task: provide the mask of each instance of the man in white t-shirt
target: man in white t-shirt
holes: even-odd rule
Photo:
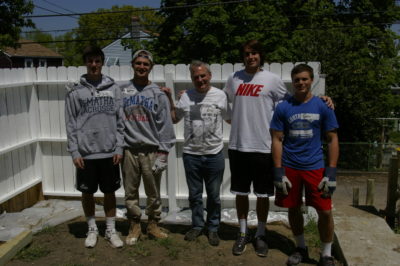
[[[191,77],[195,88],[187,91],[183,93],[175,107],[170,93],[166,92],[171,102],[171,114],[173,122],[177,123],[184,117],[184,132],[183,159],[185,171],[189,192],[189,200],[192,213],[192,228],[185,234],[185,240],[192,241],[202,234],[203,230],[207,228],[207,236],[211,245],[216,246],[219,244],[219,237],[217,232],[219,227],[221,212],[220,187],[222,182],[225,165],[223,150],[223,139],[222,128],[223,120],[229,122],[230,116],[230,111],[226,95],[223,91],[210,85],[210,81],[212,76],[208,65],[199,61],[193,61],[190,66]],[[207,218],[204,222],[203,211],[203,184],[204,182],[207,194]]]

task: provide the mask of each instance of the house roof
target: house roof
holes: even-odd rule
[[[17,42],[22,45],[20,47],[15,49],[10,47],[6,47],[3,52],[9,56],[12,57],[39,57],[44,58],[48,57],[59,58],[63,58],[63,56],[48,48],[44,46],[29,40],[22,40],[22,39]]]
[[[123,39],[130,38],[131,36],[131,32],[127,32],[129,33],[126,33],[118,39],[112,42],[106,46],[101,49],[105,49],[115,44],[120,42],[122,38]],[[139,33],[140,34],[140,38],[147,39],[145,38],[150,36],[150,34],[149,32],[144,30],[140,30]]]

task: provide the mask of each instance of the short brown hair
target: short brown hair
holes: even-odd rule
[[[241,57],[243,61],[244,55],[244,50],[247,48],[249,48],[259,53],[260,57],[260,66],[263,66],[264,64],[265,58],[265,54],[263,46],[261,42],[257,40],[250,40],[242,44],[241,51]]]
[[[100,56],[103,64],[104,64],[105,56],[103,51],[97,46],[96,46],[90,45],[92,46],[87,46],[84,50],[82,56],[83,62],[86,63],[86,61],[87,57],[92,56]]]
[[[294,67],[291,72],[291,76],[293,79],[293,76],[299,73],[304,72],[308,72],[310,76],[311,79],[315,79],[314,78],[313,68],[308,65],[304,64],[299,64]]]

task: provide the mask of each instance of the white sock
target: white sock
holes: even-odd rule
[[[304,248],[302,249],[306,248],[305,240],[304,235],[305,234],[301,234],[301,235],[294,236],[296,243],[297,247]]]
[[[331,257],[331,250],[332,242],[327,243],[323,243],[322,241],[321,250],[322,257],[328,256],[326,257]]]
[[[265,234],[265,230],[266,222],[262,222],[258,221],[258,225],[256,235],[255,233],[255,237],[262,236],[266,235]]]
[[[88,216],[86,217],[87,223],[89,228],[97,228],[95,217],[96,216]]]
[[[240,228],[240,232],[243,233],[247,233],[247,220],[245,219],[239,219]]]
[[[106,217],[106,230],[115,230],[115,217]]]

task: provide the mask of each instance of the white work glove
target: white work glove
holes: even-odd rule
[[[325,169],[324,176],[320,183],[319,182],[318,189],[323,192],[322,193],[321,197],[324,198],[330,198],[334,192],[336,188],[336,172],[337,168],[335,167],[326,167]]]
[[[153,166],[152,167],[153,174],[156,175],[160,173],[166,169],[168,164],[168,153],[162,152],[158,152],[156,156],[157,156]]]
[[[274,184],[277,190],[278,191],[284,194],[285,196],[287,195],[291,187],[292,189],[292,185],[290,181],[285,174],[284,168],[283,167],[277,168],[279,167],[275,167],[273,168],[274,180]]]

